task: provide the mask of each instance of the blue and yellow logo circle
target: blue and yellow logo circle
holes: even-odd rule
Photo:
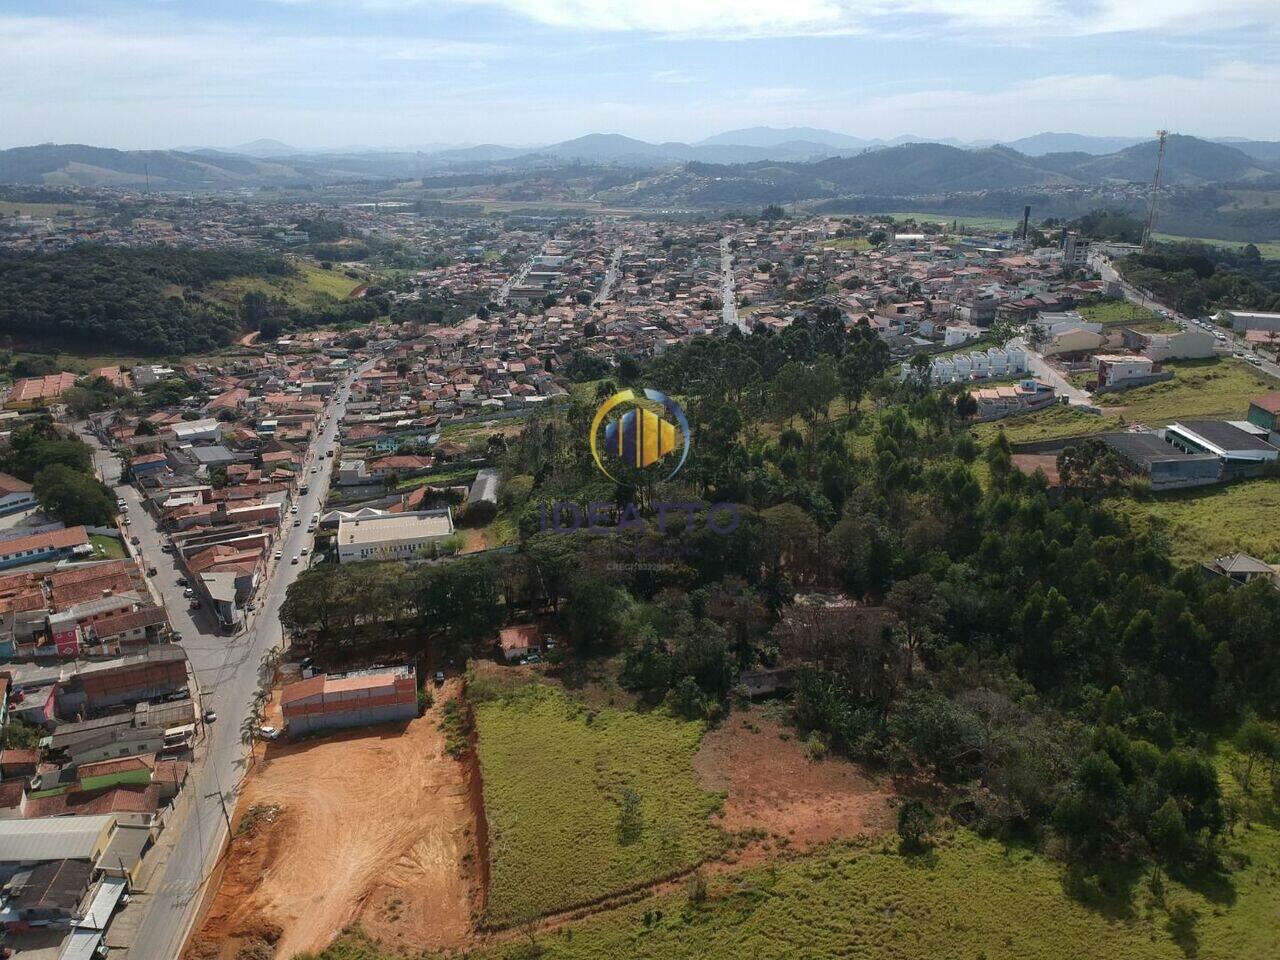
[[[638,468],[651,467],[676,450],[680,450],[680,458],[664,479],[669,480],[683,467],[690,449],[690,432],[685,413],[679,405],[662,392],[646,388],[642,390],[625,389],[616,393],[604,401],[597,410],[590,428],[590,450],[597,466],[610,479],[618,482],[606,465],[606,460],[616,460]],[[629,404],[630,408],[607,424],[601,439],[600,428],[612,411]],[[662,416],[642,403],[642,399],[660,405],[666,416]]]

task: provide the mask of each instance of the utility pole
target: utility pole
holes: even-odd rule
[[[205,795],[205,799],[216,797],[219,799],[226,823],[228,831],[230,837],[234,837],[234,832],[232,829],[232,825],[226,803],[225,795],[219,790]]]
[[[1157,207],[1158,196],[1161,184],[1163,162],[1165,154],[1168,132],[1160,129],[1157,133],[1158,141],[1158,151],[1155,169],[1141,244],[1144,252],[1148,252],[1154,243],[1153,236]]]

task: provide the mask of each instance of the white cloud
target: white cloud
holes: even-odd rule
[[[641,32],[667,36],[720,39],[896,33],[941,30],[982,33],[981,39],[994,44],[1016,43],[1020,32],[1033,31],[1037,37],[1161,31],[1204,33],[1250,26],[1276,30],[1280,25],[1280,4],[1273,0],[451,0],[458,4],[498,8],[550,27],[598,32]],[[383,9],[418,5],[426,0],[355,0]]]

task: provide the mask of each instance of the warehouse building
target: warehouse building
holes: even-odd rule
[[[339,563],[373,560],[412,559],[428,545],[452,535],[454,531],[451,509],[442,509],[401,513],[339,521],[337,541]]]
[[[1222,480],[1223,471],[1221,459],[1211,454],[1186,452],[1160,438],[1156,432],[1114,432],[1101,434],[1101,440],[1122,459],[1129,469],[1148,478],[1153,491],[1177,489],[1216,484]]]
[[[282,691],[281,702],[286,728],[292,736],[319,730],[405,721],[417,716],[417,690],[416,669],[409,665],[377,668],[341,674],[319,674],[285,686]]]

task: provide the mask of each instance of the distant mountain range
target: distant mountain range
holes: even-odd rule
[[[949,144],[902,138],[900,144],[862,140],[816,128],[754,128],[725,132],[695,145],[678,142],[652,143],[615,134],[594,134],[533,149],[490,144],[430,151],[305,153],[277,140],[260,140],[240,145],[234,152],[200,148],[187,151],[125,151],[82,145],[47,144],[0,151],[0,183],[137,187],[149,183],[153,189],[210,190],[259,186],[290,186],[353,180],[501,173],[508,179],[521,173],[575,165],[609,167],[626,176],[626,168],[667,175],[662,182],[716,180],[712,193],[723,194],[727,185],[752,183],[745,191],[753,200],[776,186],[783,200],[850,194],[909,195],[1150,180],[1155,164],[1156,141],[1048,133],[1003,145]],[[1165,167],[1166,183],[1184,185],[1257,180],[1280,176],[1280,143],[1251,141],[1227,143],[1174,134],[1169,139]]]

